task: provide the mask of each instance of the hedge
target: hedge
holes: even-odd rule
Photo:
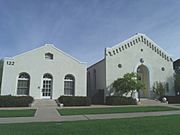
[[[180,96],[164,96],[167,98],[168,104],[173,104],[180,103]]]
[[[33,97],[29,96],[0,96],[0,107],[28,107],[33,101],[34,100]]]
[[[133,97],[128,97],[114,96],[107,96],[106,99],[106,104],[109,105],[136,105],[137,104],[136,99],[131,98]]]
[[[58,98],[58,102],[61,103],[63,103],[64,106],[87,106],[91,105],[90,99],[88,97],[78,96],[61,96]]]

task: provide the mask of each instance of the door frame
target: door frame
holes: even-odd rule
[[[53,78],[49,79],[51,78],[42,78],[42,82],[41,93],[40,91],[41,95],[41,99],[52,99],[52,95],[53,87]],[[51,85],[50,96],[43,96],[43,89],[44,81],[51,81]]]

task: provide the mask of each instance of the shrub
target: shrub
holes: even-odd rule
[[[109,96],[107,97],[106,98],[106,104],[109,105],[136,105],[137,104],[136,99],[131,98],[133,97],[129,97],[115,96]]]
[[[168,104],[173,104],[180,103],[180,96],[164,96],[167,98],[168,102]]]
[[[34,100],[33,97],[29,96],[0,96],[0,107],[28,107],[33,101]]]
[[[144,87],[145,87],[143,83],[137,79],[139,76],[139,75],[133,72],[132,73],[128,73],[123,76],[123,78],[118,78],[118,79],[114,81],[112,85],[115,90],[115,94],[121,96],[125,94],[127,95],[130,91],[132,97],[133,92],[136,90],[138,91],[144,89]]]
[[[166,87],[167,84],[165,83],[159,82],[155,81],[157,82],[154,82],[153,87],[153,92],[156,97],[156,98],[160,98],[164,96],[165,95]]]
[[[58,102],[61,103],[63,103],[65,107],[66,106],[87,106],[91,105],[90,99],[88,97],[78,96],[61,96],[58,98]]]

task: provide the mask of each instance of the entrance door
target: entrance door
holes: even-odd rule
[[[42,98],[49,99],[53,98],[52,97],[52,76],[49,74],[45,74],[43,77],[43,83],[42,94]]]
[[[145,86],[145,88],[141,90],[140,91],[140,97],[147,97],[145,98],[149,97],[149,86],[150,88],[149,83],[150,85],[149,76],[149,72],[148,68],[144,65],[140,65],[137,70],[137,72],[139,76],[139,80],[141,80]]]

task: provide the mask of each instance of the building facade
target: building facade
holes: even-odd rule
[[[176,73],[180,73],[180,59],[176,59],[178,60],[174,61],[173,66]]]
[[[1,95],[29,95],[37,99],[56,99],[60,96],[63,95],[86,96],[86,64],[81,62],[69,55],[60,50],[53,45],[47,44],[39,48],[24,53],[11,58],[5,58],[4,61],[3,73],[2,78]]]
[[[106,96],[113,95],[114,91],[112,87],[112,83],[117,79],[123,77],[124,74],[133,72],[137,73],[141,76],[140,79],[145,85],[145,88],[140,94],[141,97],[152,98],[153,96],[152,88],[154,83],[158,81],[158,82],[162,82],[167,84],[166,95],[174,95],[174,85],[173,72],[174,74],[173,65],[173,61],[170,55],[156,44],[156,43],[144,34],[139,33],[126,40],[114,46],[109,48],[105,48],[104,58],[100,61],[89,67],[87,75],[88,81],[87,85],[88,89],[88,96],[91,97],[94,102],[102,102],[102,99]]]

